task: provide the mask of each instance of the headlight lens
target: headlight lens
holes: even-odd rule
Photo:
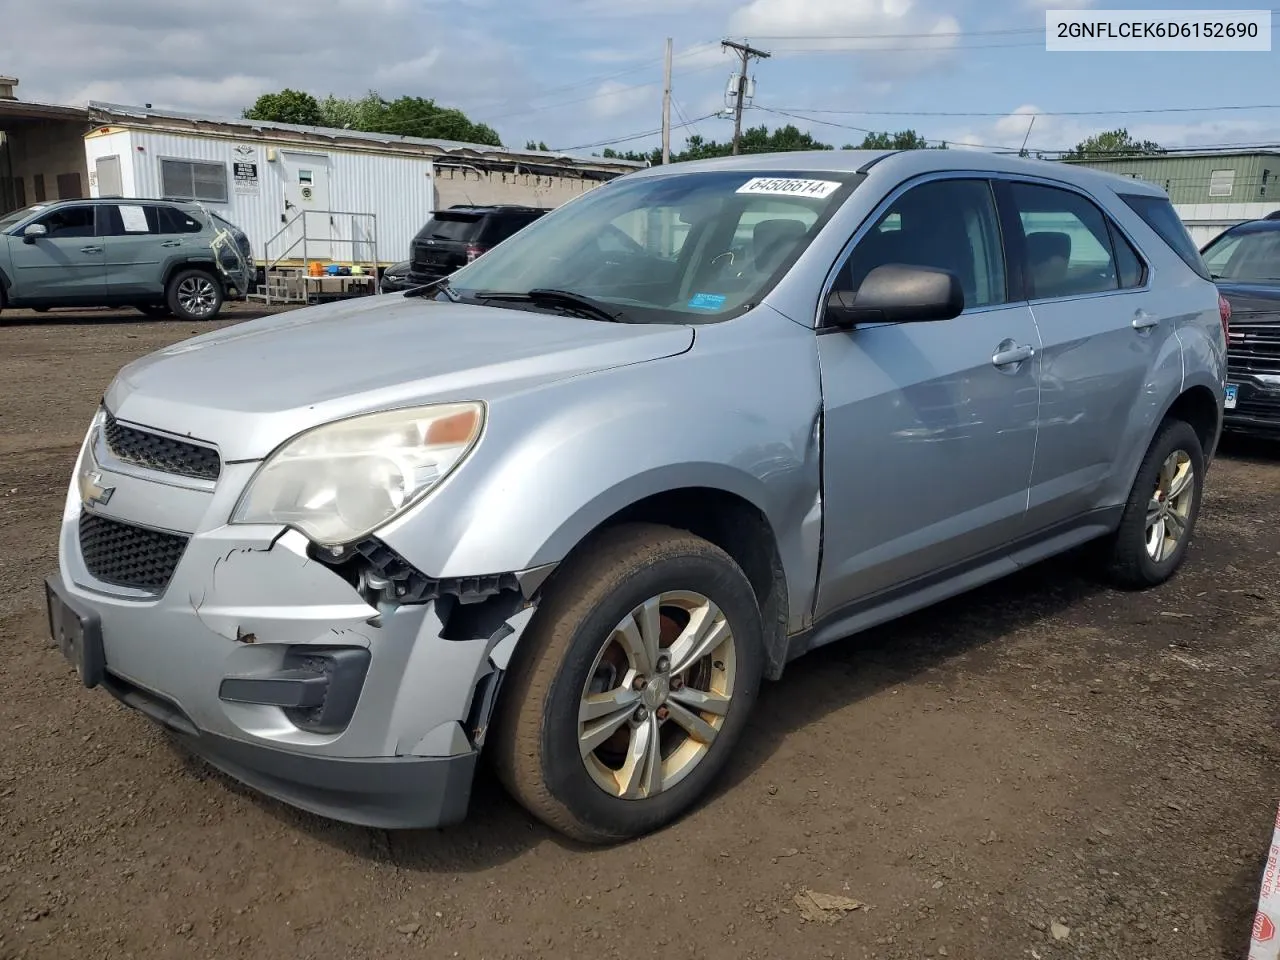
[[[437,405],[365,415],[317,427],[294,438],[272,454],[255,475],[233,512],[232,522],[284,524],[295,527],[318,545],[341,546],[363,537],[427,494],[470,452],[480,434],[484,419],[484,405],[476,402]]]

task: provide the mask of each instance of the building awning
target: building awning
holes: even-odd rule
[[[0,100],[0,130],[13,130],[42,123],[63,121],[87,128],[89,121],[89,112],[87,108],[58,105],[16,100]]]

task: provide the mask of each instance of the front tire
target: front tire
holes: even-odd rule
[[[214,319],[220,311],[223,301],[222,287],[209,273],[198,269],[184,269],[174,274],[166,287],[166,304],[177,318],[189,321],[206,321]]]
[[[498,708],[491,748],[498,776],[510,793],[538,819],[571,838],[590,843],[617,842],[658,829],[678,817],[708,790],[740,737],[759,690],[764,661],[761,619],[753,589],[738,565],[718,547],[686,532],[658,525],[636,524],[608,529],[564,563],[549,585],[539,611],[521,641]]]
[[[1203,450],[1196,431],[1183,420],[1167,420],[1158,431],[1138,472],[1118,529],[1113,536],[1106,568],[1109,578],[1118,586],[1129,589],[1144,589],[1162,584],[1174,575],[1184,562],[1201,504],[1205,471]]]

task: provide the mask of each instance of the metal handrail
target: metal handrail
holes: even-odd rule
[[[271,298],[270,273],[292,254],[298,245],[302,245],[303,270],[309,268],[310,258],[307,246],[310,239],[320,240],[308,236],[306,218],[308,214],[327,216],[332,226],[334,217],[351,217],[350,238],[332,237],[325,238],[326,244],[352,244],[352,265],[365,263],[355,257],[359,245],[368,245],[371,251],[371,257],[368,261],[373,267],[374,291],[380,292],[377,282],[377,214],[365,212],[317,210],[301,210],[290,219],[264,243],[264,276],[268,281],[263,288],[265,301],[269,305]],[[271,245],[298,224],[300,219],[302,224],[300,233],[275,259],[269,259]],[[367,237],[356,239],[356,217],[368,219],[371,228]]]

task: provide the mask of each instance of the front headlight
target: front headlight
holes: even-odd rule
[[[274,452],[257,472],[234,510],[231,522],[283,524],[295,527],[315,543],[326,546],[343,546],[365,536],[426,495],[468,455],[482,431],[485,410],[479,402],[434,405],[365,415],[316,427],[292,439]]]

